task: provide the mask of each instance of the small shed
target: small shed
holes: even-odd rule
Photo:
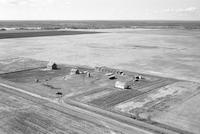
[[[128,81],[117,81],[116,80],[115,85],[116,88],[125,89],[130,89],[131,88],[132,82]]]
[[[76,68],[72,68],[70,72],[70,75],[80,74],[80,71]]]
[[[58,65],[54,62],[49,62],[47,65],[47,69],[54,70],[58,69],[57,66]]]
[[[140,81],[138,80],[144,79],[142,75],[138,75],[135,77],[135,81]]]

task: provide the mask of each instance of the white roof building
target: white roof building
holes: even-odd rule
[[[121,81],[117,81],[115,82],[115,86],[116,88],[125,89],[130,89],[132,84],[130,81],[123,82]]]

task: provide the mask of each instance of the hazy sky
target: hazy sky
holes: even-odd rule
[[[18,19],[29,20],[43,20],[47,19],[50,20],[54,19],[71,20],[115,20],[122,20],[120,19],[127,20],[127,19],[134,20],[144,20],[148,19],[159,20],[200,20],[200,0],[0,0],[0,20],[14,20]]]

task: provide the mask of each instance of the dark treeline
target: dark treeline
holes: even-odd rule
[[[156,29],[200,29],[200,21],[98,21],[92,20],[94,21],[0,21],[0,27],[1,29],[5,27],[8,28],[18,28],[18,30],[24,30],[29,27],[38,27],[42,29],[48,30],[49,29],[61,29],[65,28],[78,29],[101,29],[120,28],[133,28]]]

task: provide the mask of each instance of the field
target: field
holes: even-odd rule
[[[49,70],[44,65],[48,62],[37,61],[32,59],[18,58],[7,60],[10,62],[1,61],[2,64],[7,64],[7,66],[2,66],[1,71],[6,73],[0,74],[1,82],[5,84],[20,88],[29,92],[45,97],[62,104],[79,105],[79,104],[88,109],[88,106],[94,108],[98,114],[98,109],[105,110],[115,114],[117,114],[142,121],[152,124],[157,124],[157,126],[178,132],[182,132],[187,133],[191,131],[187,128],[194,128],[192,132],[198,132],[197,125],[192,125],[196,123],[192,120],[190,121],[185,119],[192,127],[185,128],[184,116],[179,115],[177,111],[182,111],[186,106],[181,109],[180,104],[183,105],[189,101],[197,101],[194,96],[199,93],[200,84],[193,82],[182,81],[180,80],[160,77],[142,74],[143,79],[134,82],[130,89],[121,89],[114,87],[114,83],[118,80],[133,80],[138,73],[120,70],[104,67],[102,67],[101,71],[86,67],[75,67],[82,72],[89,71],[92,76],[88,77],[83,73],[74,75],[70,75],[71,69],[76,66],[70,66],[59,64],[57,70]],[[110,80],[106,74],[112,72],[116,75],[116,79]],[[180,125],[180,128],[176,128],[169,123],[170,121]],[[165,118],[169,116],[176,117],[176,121],[171,118]],[[35,117],[33,121],[42,122]],[[37,116],[34,113],[30,112],[30,116]],[[27,65],[27,69],[23,70],[23,65]],[[37,68],[30,68],[33,63]],[[123,71],[124,75],[116,74]],[[57,95],[57,92],[61,92],[62,96]],[[29,115],[19,115],[24,118]],[[17,68],[9,68],[9,66],[14,67],[12,64]],[[40,112],[37,118],[41,118]],[[189,111],[185,113],[188,117]],[[197,110],[194,114],[195,116],[198,112]],[[35,130],[30,130],[34,133]],[[13,70],[19,70],[14,72]],[[12,121],[16,123],[16,120]]]
[[[105,97],[100,98],[92,100],[92,101],[88,103],[91,103],[93,105],[95,105],[99,107],[106,108],[112,107],[113,106],[119,103],[124,101],[135,97],[141,94],[141,92],[136,90],[135,91],[133,90],[131,91],[119,91],[111,94]]]
[[[156,130],[163,129],[158,131],[163,133],[163,130],[179,133],[199,133],[199,111],[198,107],[200,83],[199,70],[200,65],[199,58],[199,30],[162,30],[143,30],[120,29],[110,30],[97,30],[106,33],[98,34],[86,34],[73,36],[41,37],[34,38],[4,39],[0,41],[0,71],[1,83],[22,89],[29,92],[45,97],[63,106],[66,105],[74,106],[97,114],[109,119],[113,119],[145,130],[149,128]],[[109,80],[105,74],[109,72],[99,72],[94,70],[94,66],[107,66],[118,70],[123,69],[127,77],[116,75],[117,79]],[[114,84],[116,80],[129,80],[138,74],[137,71],[146,79],[134,83],[131,88],[126,90],[115,88]],[[73,75],[69,75],[70,70],[74,67],[67,64],[73,64],[81,70],[91,72],[92,77],[88,78],[85,74]],[[60,67],[58,70],[45,70],[46,65],[49,60],[58,62]],[[24,58],[12,58],[19,56],[33,58],[32,60]],[[56,92],[63,92],[62,96],[57,95]],[[149,126],[144,128],[140,126]]]
[[[183,82],[177,82],[152,91],[147,94],[132,99],[122,103],[115,106],[115,109],[126,113],[136,115],[138,119],[139,118],[157,122],[171,126],[177,126],[182,129],[188,131],[196,133],[200,132],[199,131],[199,127],[198,123],[199,119],[197,115],[200,111],[193,105],[198,105],[198,103],[197,103],[200,90],[199,91],[200,84],[198,83],[182,81]]]
[[[109,80],[105,74],[110,71],[114,72],[114,69],[103,67],[106,72],[98,72],[93,69],[84,67],[77,67],[81,71],[79,72],[90,71],[92,76],[87,78],[85,74],[70,75],[70,70],[75,67],[59,64],[57,70],[50,70],[44,67],[44,62],[30,59],[18,58],[7,60],[11,62],[0,62],[3,64],[7,64],[8,66],[6,69],[3,65],[1,69],[7,73],[0,74],[1,80],[0,78],[1,104],[1,113],[0,115],[3,119],[1,123],[2,125],[0,131],[3,133],[49,133],[50,131],[54,133],[85,133],[102,133],[102,128],[104,133],[121,133],[116,130],[104,128],[104,126],[95,126],[96,122],[91,124],[86,121],[82,122],[79,118],[61,113],[60,112],[60,108],[55,108],[52,104],[47,101],[53,102],[61,106],[64,106],[74,100],[80,103],[87,103],[91,104],[96,101],[103,104],[94,104],[94,107],[100,107],[105,110],[108,108],[128,99],[130,99],[137,95],[132,91],[121,91],[120,89],[114,88],[114,82],[117,80]],[[160,77],[147,76],[147,78],[153,80],[147,82],[147,86],[152,82],[161,79]],[[126,75],[122,76],[119,75],[117,79],[126,79],[129,77],[133,77],[136,73],[130,73],[130,76]],[[43,63],[41,67],[34,68],[30,69],[31,63],[38,63],[33,65],[39,65]],[[114,97],[104,98],[102,99],[100,98],[105,95],[113,96]],[[142,126],[142,128],[149,129],[149,131],[155,131],[154,129]],[[62,96],[57,96],[56,94],[58,91],[63,93]],[[14,68],[10,69],[9,66],[12,66],[12,64],[16,65],[16,69]],[[28,69],[24,69],[22,65],[27,65]],[[10,91],[9,87],[10,88],[18,90]],[[103,103],[104,101],[108,101],[110,103]],[[33,97],[26,97],[33,94]],[[25,92],[20,93],[22,89]],[[129,74],[125,70],[124,73]],[[119,95],[111,95],[116,93]],[[45,100],[41,100],[41,98],[45,98]],[[36,83],[35,79],[39,80]],[[8,85],[8,88],[3,86]],[[10,111],[5,113],[5,110]],[[13,70],[19,70],[14,72]],[[128,95],[128,98],[124,97]],[[88,124],[91,127],[87,127]]]
[[[164,123],[165,124],[169,124],[175,126],[176,126],[182,129],[189,130],[195,133],[199,133],[200,131],[199,124],[200,124],[199,120],[200,122],[199,110],[200,112],[199,105],[200,97],[199,92],[195,94],[194,93],[192,98],[190,95],[190,98],[185,101],[186,102],[180,104],[180,105],[175,108],[172,108],[168,111],[170,112],[164,112],[163,114],[159,114],[151,118],[154,120],[158,122]],[[199,90],[198,88],[197,90]]]
[[[34,30],[36,31],[32,30],[34,31],[28,30],[24,30],[26,31],[8,31],[8,32],[6,31],[0,32],[0,39],[13,38],[17,38],[32,37],[48,36],[68,35],[72,35],[87,34],[93,34],[98,32],[77,31],[65,31],[49,30]]]
[[[167,77],[185,80],[200,82],[199,70],[200,66],[199,55],[200,48],[199,47],[199,30],[189,30],[141,30],[121,29],[97,30],[105,33],[97,34],[86,34],[71,36],[56,36],[46,37],[24,38],[20,38],[4,39],[0,41],[0,59],[20,57],[26,57],[39,60],[49,61],[49,60],[64,64],[77,65],[86,65],[91,67],[100,66],[105,66],[128,70],[132,72],[139,72],[163,77]]]
[[[77,113],[71,114],[72,112],[69,110],[58,108],[47,103],[42,102],[37,99],[32,99],[29,97],[21,97],[6,91],[8,90],[0,86],[0,119],[1,117],[0,124],[0,134],[34,134],[38,133],[43,134],[47,133],[66,134],[66,133],[73,134],[77,133],[80,134],[90,133],[97,134],[109,134],[111,133],[120,134],[124,133],[114,129],[109,127],[109,125],[105,125],[101,122],[100,122],[93,118],[93,122],[89,121],[89,119],[85,118],[80,118]]]
[[[29,59],[21,58],[6,58],[8,59],[4,59],[0,60],[0,66],[1,66],[0,70],[0,74],[4,74],[7,73],[20,71],[24,70],[35,69],[33,68],[37,69],[36,68],[46,67],[47,62],[43,61],[38,61]]]
[[[117,105],[121,105],[121,103],[131,100],[139,96],[145,95],[152,92],[156,89],[178,81],[178,80],[159,77],[142,74],[143,79],[136,81],[131,87],[131,89],[121,89],[114,87],[114,83],[118,80],[133,80],[138,73],[132,72],[119,70],[103,67],[102,72],[95,69],[84,67],[76,67],[82,72],[89,71],[91,74],[90,78],[85,76],[87,75],[83,73],[74,75],[70,75],[70,70],[75,67],[59,64],[58,69],[54,70],[50,70],[43,66],[31,69],[27,69],[9,73],[9,67],[7,71],[2,66],[2,70],[6,71],[8,73],[3,73],[0,75],[1,79],[1,83],[19,88],[34,94],[44,97],[48,98],[52,101],[63,104],[68,104],[73,105],[73,103],[80,103],[90,106],[98,108],[120,114],[124,116],[127,112],[123,110],[120,111],[114,107]],[[28,60],[29,59],[18,58],[20,59],[14,60],[13,64],[16,64],[16,60],[19,62],[17,68],[21,68],[20,66],[24,64],[30,66],[32,65],[28,65],[32,59]],[[110,72],[115,73],[116,79],[110,80],[105,74]],[[61,96],[57,95],[57,92],[61,92],[63,94]],[[124,75],[117,74],[117,72],[123,72]],[[38,65],[42,62],[44,66],[44,62],[38,61]],[[13,62],[9,62],[9,66],[12,66],[12,63]],[[129,117],[131,115],[126,115]],[[179,129],[175,131],[180,131]]]

